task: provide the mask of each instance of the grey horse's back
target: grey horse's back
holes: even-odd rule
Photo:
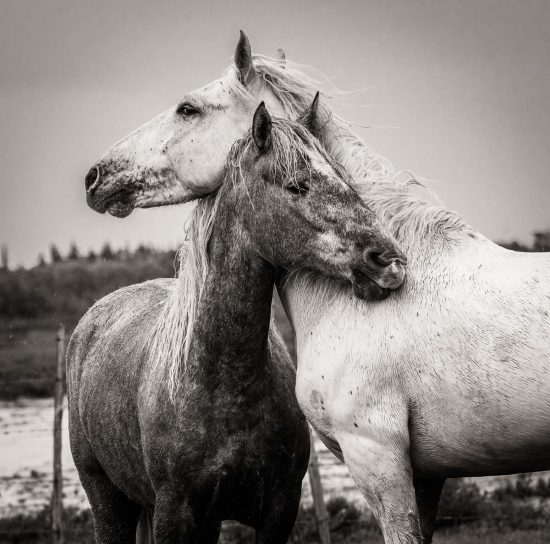
[[[142,375],[147,366],[147,351],[148,341],[159,313],[175,281],[167,279],[159,279],[119,289],[95,303],[81,319],[72,336],[67,353],[67,379],[69,410],[69,425],[71,449],[75,463],[82,481],[87,472],[101,470],[130,499],[138,504],[154,504],[154,493],[146,476],[145,461],[142,454],[139,414],[139,392]]]
[[[126,352],[144,347],[145,334],[150,333],[168,295],[175,285],[175,279],[157,279],[132,285],[119,289],[97,301],[80,320],[71,337],[67,352],[67,383],[69,399],[77,397],[80,381],[86,364],[92,357],[99,358],[101,363],[112,358],[118,347]]]

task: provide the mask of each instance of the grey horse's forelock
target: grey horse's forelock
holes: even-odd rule
[[[345,183],[353,187],[354,183],[352,179],[342,166],[331,157],[321,143],[300,123],[284,119],[272,118],[271,148],[269,152],[270,174],[272,179],[284,180],[288,182],[295,180],[297,176],[298,168],[300,164],[310,167],[310,158],[312,154],[318,155],[332,167],[336,175]],[[242,171],[242,164],[250,150],[254,145],[250,130],[245,137],[234,144],[228,157],[226,165],[226,178],[233,183],[243,182]]]

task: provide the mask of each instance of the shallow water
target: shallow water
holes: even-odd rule
[[[16,401],[0,401],[0,517],[15,513],[32,511],[49,503],[51,497],[53,452],[53,399],[20,399]],[[349,500],[363,501],[360,494],[355,487],[346,467],[333,457],[317,439],[316,448],[319,453],[320,472],[326,496],[345,494]],[[81,508],[88,508],[87,499],[79,481],[69,448],[66,403],[65,405],[62,440],[63,448],[62,461],[65,505]],[[309,483],[306,475],[303,487],[302,499],[306,504],[311,502]]]
[[[16,513],[28,513],[50,503],[52,488],[53,436],[53,399],[20,399],[16,401],[0,401],[0,517]],[[364,508],[365,504],[346,467],[333,456],[316,437],[315,446],[318,453],[320,470],[325,497],[342,496]],[[70,451],[68,440],[67,414],[65,405],[62,440],[63,448],[63,488],[65,505],[80,508],[88,508],[86,496],[80,484]],[[490,490],[504,484],[510,477],[488,477],[475,479],[481,489]],[[302,492],[302,500],[306,505],[312,503],[308,478],[306,474]]]
[[[0,401],[0,516],[22,512],[29,512],[49,503],[52,491],[53,435],[53,399],[22,399],[15,401]],[[63,448],[62,463],[65,501],[68,506],[87,507],[87,500],[79,482],[68,444],[68,431],[66,409],[64,413],[62,438]]]

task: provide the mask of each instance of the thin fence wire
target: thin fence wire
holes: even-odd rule
[[[51,345],[51,341],[45,340],[35,340],[31,341],[25,340],[9,340],[6,342],[0,342],[0,348],[5,347],[11,347],[19,345],[31,346],[32,345]]]
[[[27,383],[50,383],[54,384],[55,380],[52,378],[20,378],[22,379],[6,380],[0,380],[0,385],[7,385]]]
[[[34,429],[26,429],[4,430],[6,431],[0,430],[0,434],[3,435],[17,434],[36,433],[51,433],[53,432],[53,428],[38,428]]]

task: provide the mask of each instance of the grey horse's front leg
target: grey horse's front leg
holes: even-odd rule
[[[153,521],[155,544],[199,544],[204,520],[204,509],[197,506],[200,502],[176,489],[166,486],[156,492],[156,500]]]
[[[281,488],[273,493],[270,501],[266,503],[264,513],[260,522],[256,528],[256,544],[286,544],[289,540],[293,528],[298,514],[301,492],[301,480],[289,485],[281,486]]]

